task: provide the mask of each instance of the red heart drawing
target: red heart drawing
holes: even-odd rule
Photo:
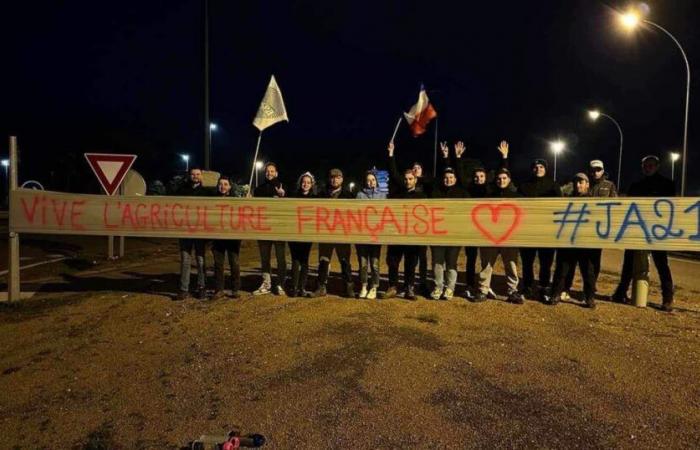
[[[480,204],[473,208],[471,212],[472,221],[478,230],[495,245],[500,244],[509,239],[512,234],[519,226],[522,218],[522,212],[521,208],[514,204],[508,203],[503,203],[499,204]],[[479,222],[478,214],[481,209],[489,209],[491,212],[491,222],[495,224],[499,223],[501,211],[505,209],[513,210],[514,214],[512,223],[500,236],[496,237],[485,227]]]

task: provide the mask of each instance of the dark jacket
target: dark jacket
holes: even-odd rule
[[[618,197],[617,192],[615,184],[611,181],[607,179],[607,175],[603,175],[600,179],[594,180],[591,181],[591,189],[590,187],[592,197]]]
[[[448,187],[443,184],[433,189],[431,197],[434,198],[465,198],[470,197],[469,193],[461,186],[458,184]]]
[[[187,182],[183,183],[180,187],[176,192],[176,195],[181,196],[207,196],[212,195],[212,190],[205,188],[202,184],[198,184],[195,188],[188,179]]]
[[[403,173],[398,168],[396,158],[392,156],[388,158],[388,162],[390,179],[390,191],[400,191],[404,189],[403,184]],[[425,167],[423,171],[424,175],[418,178],[416,185],[416,190],[427,193],[425,194],[429,197],[435,185],[435,179],[424,174],[426,173]],[[447,158],[440,157],[438,160],[438,164],[437,173],[441,172],[447,162]]]
[[[389,197],[391,199],[422,199],[427,198],[426,193],[422,192],[415,189],[411,191],[407,191],[404,187],[402,189],[390,194]]]
[[[254,189],[254,197],[271,198],[278,197],[277,193],[275,188],[279,188],[282,184],[277,177],[276,179],[270,180],[265,179],[263,183]]]
[[[473,178],[475,169],[482,168],[488,174],[483,166],[477,163],[479,161],[471,158],[456,158],[456,166],[458,173],[458,181],[463,188],[468,192],[471,197],[476,198],[482,198],[486,197],[489,190],[488,183],[489,179],[494,177],[490,177],[484,185],[478,185],[473,182]],[[501,158],[499,165],[499,168],[509,168],[509,162],[507,158]]]
[[[355,195],[351,192],[345,189],[343,185],[337,192],[332,192],[329,185],[325,190],[318,195],[319,198],[348,199],[354,199]]]
[[[520,184],[519,189],[521,193],[524,197],[561,197],[562,193],[559,185],[550,177],[546,175],[543,177],[533,177],[529,180]]]
[[[667,178],[661,175],[658,172],[651,176],[646,176],[631,185],[628,191],[627,195],[631,197],[672,197],[676,195],[676,191],[674,182]]]
[[[503,190],[494,184],[496,183],[488,185],[487,192],[487,198],[520,198],[524,195],[516,189],[512,182]]]

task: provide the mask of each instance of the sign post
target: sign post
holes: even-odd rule
[[[8,300],[11,302],[20,300],[21,290],[20,284],[19,247],[19,234],[10,230],[8,240]],[[10,136],[9,143],[10,152],[9,156],[10,162],[8,191],[10,194],[17,189],[17,163],[18,159],[17,136]],[[16,206],[10,201],[9,210],[10,218],[17,213]]]
[[[127,173],[133,164],[137,157],[136,155],[124,154],[85,153],[84,156],[107,195],[112,196],[120,187]],[[114,254],[114,235],[108,235],[108,259],[115,259]],[[124,237],[120,235],[119,250],[119,257],[124,257]]]

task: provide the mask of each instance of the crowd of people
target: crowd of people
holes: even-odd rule
[[[380,200],[386,199],[560,197],[567,195],[575,197],[614,197],[618,195],[615,184],[607,178],[603,160],[590,161],[587,170],[577,173],[565,190],[550,176],[547,160],[541,159],[532,160],[530,178],[515,182],[509,168],[509,143],[504,140],[497,146],[501,161],[494,170],[489,170],[473,159],[465,156],[466,146],[458,141],[451,150],[446,143],[441,143],[440,177],[433,179],[426,174],[418,161],[401,171],[395,156],[394,142],[388,143],[387,154],[390,179],[388,192],[380,189],[377,174],[374,170],[366,171],[363,185],[356,194],[345,188],[343,171],[335,167],[329,171],[326,185],[319,190],[315,176],[309,172],[301,173],[293,190],[287,192],[280,181],[277,164],[268,161],[264,168],[264,182],[253,190],[252,196],[266,198],[304,198]],[[344,288],[342,294],[348,298],[372,299],[401,297],[413,301],[420,295],[435,300],[449,300],[457,295],[458,259],[462,250],[461,246],[430,246],[433,279],[431,285],[428,276],[428,245],[387,245],[388,287],[380,293],[380,275],[381,245],[365,244],[355,245],[359,268],[359,294],[353,278],[350,243],[318,243],[318,272],[315,289],[309,289],[309,259],[313,243],[258,240],[262,282],[252,295],[271,294],[294,297],[321,297],[327,295],[331,260],[334,253],[339,261]],[[583,281],[583,306],[595,308],[596,285],[601,265],[601,249],[485,247],[464,247],[466,256],[465,289],[459,294],[469,301],[480,302],[496,298],[492,285],[494,269],[499,255],[504,266],[507,302],[521,305],[526,298],[552,305],[568,299],[577,265]],[[230,269],[231,297],[238,298],[240,287],[240,240],[216,239],[211,244],[214,261],[214,298],[225,297],[224,271],[227,260]],[[178,299],[188,298],[193,249],[197,268],[196,298],[206,298],[205,255],[207,241],[200,239],[180,239],[181,273]],[[659,173],[660,159],[650,154],[641,160],[642,177],[629,188],[627,195],[641,197],[666,197],[675,195],[674,183]],[[662,284],[662,310],[672,310],[674,288],[666,251],[651,251]],[[627,292],[631,281],[634,251],[626,249],[619,285],[611,297],[614,302],[628,303]],[[182,196],[212,195],[202,185],[202,171],[192,167],[187,181],[176,194]],[[232,196],[232,181],[223,175],[218,181],[215,196]],[[273,284],[271,259],[273,247],[276,259],[276,277]],[[287,275],[287,244],[292,258],[290,280]],[[403,284],[399,285],[399,268],[403,259]],[[536,260],[540,263],[536,280],[534,269]],[[481,267],[477,273],[477,256]]]

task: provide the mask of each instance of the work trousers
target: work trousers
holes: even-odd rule
[[[457,262],[461,248],[462,247],[431,246],[431,251],[435,288],[441,291],[446,287],[454,292],[457,279]],[[445,272],[447,275],[445,284]]]
[[[665,301],[673,300],[674,289],[672,276],[668,262],[668,256],[667,251],[651,251],[651,255],[657,270],[661,282],[662,292],[662,296]],[[616,292],[618,296],[626,295],[628,289],[633,277],[633,270],[634,250],[625,250],[621,277]]]
[[[212,243],[212,251],[214,259],[215,287],[216,292],[224,289],[224,271],[226,264],[226,258],[228,261],[231,277],[231,288],[233,292],[237,292],[241,288],[240,273],[240,264],[239,260],[241,240],[214,240]]]
[[[404,283],[405,287],[413,287],[415,282],[415,271],[418,261],[421,246],[393,245],[389,245],[387,252],[387,263],[389,270],[389,287],[398,287],[398,282],[399,266],[402,259],[404,260]]]
[[[491,283],[494,267],[498,257],[500,255],[504,265],[507,284],[507,295],[517,292],[519,282],[517,270],[518,252],[518,248],[485,247],[481,247],[479,250],[481,257],[481,270],[479,274],[479,289],[481,293],[487,294],[491,288]]]

